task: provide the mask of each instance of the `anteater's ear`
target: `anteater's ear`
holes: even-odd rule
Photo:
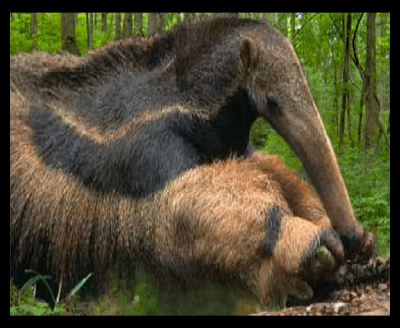
[[[240,46],[240,57],[244,68],[246,69],[250,69],[255,67],[258,60],[259,52],[259,47],[256,41],[247,37],[244,37]]]

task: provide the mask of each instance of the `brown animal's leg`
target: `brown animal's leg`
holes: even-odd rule
[[[327,214],[321,201],[309,183],[300,178],[294,170],[286,166],[280,155],[267,155],[260,152],[253,152],[249,158],[250,162],[255,163],[275,181],[279,184],[283,195],[294,215],[310,221],[319,226],[326,228],[331,228],[331,222]],[[338,241],[336,237],[329,239],[327,246],[334,256],[339,265],[344,263],[344,258],[343,247]]]
[[[153,264],[158,276],[165,277],[172,276],[175,281],[189,285],[195,280],[199,281],[214,277],[235,277],[252,289],[265,305],[283,305],[287,295],[302,296],[310,296],[310,289],[307,282],[316,280],[325,273],[325,269],[315,268],[312,259],[316,256],[325,256],[324,265],[333,270],[334,263],[331,253],[323,250],[337,244],[341,246],[340,241],[332,228],[328,228],[317,225],[310,221],[294,216],[276,181],[271,179],[269,174],[247,160],[228,159],[227,161],[200,166],[187,172],[170,183],[155,199],[155,203],[160,205],[157,216],[152,221],[152,228],[148,234],[154,241],[149,243],[153,247],[151,259],[161,259],[161,263],[157,262]]]
[[[324,208],[322,203],[311,186],[297,175],[296,171],[286,166],[280,155],[267,155],[260,152],[254,152],[250,158],[251,161],[257,163],[261,169],[269,174],[272,179],[278,182],[285,198],[294,215],[308,220],[319,226],[326,227],[331,227],[330,221]]]

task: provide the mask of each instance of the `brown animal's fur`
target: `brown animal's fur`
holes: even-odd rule
[[[93,285],[101,287],[108,269],[129,270],[138,262],[143,262],[163,285],[192,287],[207,279],[220,278],[238,280],[248,285],[264,304],[280,301],[285,295],[304,291],[305,282],[300,274],[296,274],[307,253],[311,256],[320,243],[322,227],[295,216],[286,199],[296,199],[296,193],[289,195],[281,190],[282,185],[301,186],[301,193],[306,205],[309,199],[320,212],[322,207],[306,183],[289,171],[278,157],[256,154],[249,160],[232,159],[193,169],[172,181],[150,201],[134,200],[114,194],[104,195],[85,188],[75,179],[57,170],[47,169],[30,144],[29,129],[24,129],[23,116],[20,111],[12,111],[11,130],[12,141],[11,154],[11,226],[12,257],[13,265],[44,270],[44,273],[51,273],[55,281],[62,278],[65,291],[89,272],[95,272]],[[263,259],[262,246],[266,234],[267,208],[278,206],[282,214],[282,219],[278,243],[271,258]],[[24,109],[24,99],[17,93],[11,93],[11,103]],[[40,221],[27,220],[29,216]],[[44,245],[40,240],[49,240]]]
[[[265,156],[261,153],[258,152],[251,155],[250,159],[262,163],[262,169],[268,173],[274,180],[278,181],[286,201],[287,201],[294,215],[304,218],[320,226],[327,227],[332,227],[321,202],[317,195],[310,191],[310,187],[307,182],[299,178],[293,170],[284,165],[282,158],[278,155],[273,155]]]
[[[308,264],[324,244],[340,263],[343,259],[342,246],[320,202],[308,185],[300,179],[277,157],[252,153],[246,148],[251,124],[257,116],[255,101],[262,103],[260,91],[255,87],[250,91],[247,68],[255,63],[254,43],[242,37],[254,35],[249,30],[259,31],[278,41],[280,34],[268,24],[246,20],[216,18],[208,21],[181,25],[161,37],[125,40],[112,43],[81,58],[69,55],[19,54],[11,62],[10,95],[10,219],[11,275],[19,287],[25,282],[24,269],[32,269],[52,277],[53,288],[62,280],[62,296],[91,271],[95,273],[87,285],[96,292],[102,292],[109,269],[130,278],[137,264],[143,264],[155,277],[161,287],[195,288],[207,281],[229,281],[246,287],[265,305],[275,302],[283,303],[287,294],[307,293],[307,281],[315,280]]]
[[[159,218],[154,222],[155,238],[162,245],[157,251],[163,252],[155,258],[169,259],[172,271],[177,267],[176,275],[181,282],[191,284],[198,274],[222,271],[229,276],[242,278],[246,284],[252,284],[257,294],[265,304],[278,300],[285,295],[304,291],[305,286],[302,275],[298,273],[306,255],[310,257],[320,244],[326,242],[321,237],[326,228],[294,215],[286,200],[278,179],[273,179],[273,175],[265,172],[276,164],[275,157],[264,156],[263,161],[256,164],[252,161],[232,159],[222,162],[218,162],[191,170],[169,184],[157,197],[161,205]],[[268,209],[277,206],[282,216],[279,231],[279,238],[271,257],[264,257],[262,246],[268,233],[268,228],[275,228],[268,225]],[[302,181],[293,174],[293,185]],[[276,171],[284,170],[284,164],[277,164]],[[306,197],[311,194],[311,190],[303,186]],[[195,258],[193,270],[186,270],[191,267]],[[170,240],[175,235],[174,242]]]
[[[139,125],[184,113],[188,123],[195,118],[195,126],[216,118],[222,107],[240,103],[235,97],[245,95],[250,97],[247,107],[256,107],[258,112],[279,132],[299,156],[326,209],[333,226],[340,234],[346,248],[346,255],[351,258],[360,253],[367,259],[373,252],[374,240],[373,235],[365,231],[355,218],[344,182],[332,147],[314,102],[299,61],[288,39],[266,22],[224,17],[218,17],[178,25],[163,35],[146,38],[135,38],[112,42],[80,59],[70,55],[49,55],[40,53],[14,56],[11,65],[12,81],[30,101],[63,119],[65,125],[103,145],[120,139]],[[234,145],[230,144],[209,156],[221,158],[227,156],[226,150],[231,149],[237,155],[243,155],[248,131],[255,117],[251,114],[244,125],[243,137],[234,136]],[[197,163],[185,163],[181,172]],[[195,142],[204,143],[201,134]],[[208,140],[204,144],[218,144]],[[201,126],[195,131],[202,131],[205,127]],[[125,92],[114,92],[123,88]]]

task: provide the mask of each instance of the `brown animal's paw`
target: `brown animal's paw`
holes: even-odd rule
[[[344,258],[343,247],[337,234],[332,228],[321,232],[317,239],[311,244],[309,249],[308,249],[300,266],[300,273],[304,280],[312,284],[314,284],[322,280],[327,280],[331,278],[339,267],[340,265],[344,263]]]
[[[312,284],[316,283],[324,279],[331,277],[335,271],[337,266],[334,258],[331,252],[324,245],[319,247],[318,247],[314,254],[307,260],[301,272],[304,279]]]
[[[368,231],[364,229],[363,237],[361,241],[359,244],[355,260],[358,263],[367,263],[369,259],[371,259],[375,252],[377,243],[377,238],[373,233]]]
[[[363,263],[367,263],[369,259],[373,256],[377,243],[377,237],[372,233],[364,229],[361,224],[357,222],[357,226],[355,234],[341,236],[341,237],[345,251],[346,260],[362,264]]]

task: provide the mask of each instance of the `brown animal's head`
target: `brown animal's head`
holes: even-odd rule
[[[246,88],[256,104],[260,115],[285,139],[301,160],[324,205],[334,227],[340,234],[345,247],[348,251],[347,256],[351,256],[353,252],[366,252],[365,257],[369,257],[373,251],[375,240],[372,234],[363,230],[362,226],[355,218],[345,184],[341,175],[335,154],[312,96],[299,61],[292,46],[287,38],[277,30],[266,24],[243,33],[243,37],[240,49],[240,56],[244,71],[244,81]]]

